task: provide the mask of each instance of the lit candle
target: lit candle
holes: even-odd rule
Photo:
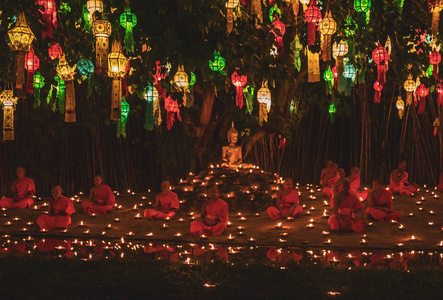
[[[153,233],[151,232],[149,233],[148,233],[144,236],[151,237],[153,236]]]
[[[230,235],[226,238],[229,240],[231,240],[235,239],[234,235],[233,237],[232,234],[228,234]]]
[[[278,222],[275,226],[276,229],[281,229],[282,227],[282,223],[280,222]]]
[[[331,244],[331,239],[329,239],[323,242],[325,243],[323,244],[327,245]]]
[[[125,234],[128,236],[134,236],[135,234],[135,233],[131,231]]]
[[[80,220],[79,227],[83,227],[86,226],[84,223],[83,219],[81,222]]]
[[[432,211],[429,211],[430,216],[431,215],[435,215],[435,212],[431,210]]]
[[[161,229],[164,230],[168,229],[169,226],[167,224],[163,223]]]
[[[255,239],[252,237],[248,239],[248,242],[253,243],[255,242]]]
[[[115,218],[114,221],[114,222],[118,222],[117,223],[121,221],[119,218]]]
[[[403,247],[405,245],[402,243],[398,243],[397,246],[399,247]]]
[[[229,220],[227,223],[227,227],[231,227],[232,225],[232,224]]]
[[[421,201],[417,201],[416,203],[417,205],[421,205],[423,203]]]
[[[280,238],[279,241],[281,243],[287,243],[287,240],[285,239]]]
[[[322,215],[322,218],[328,218],[329,217],[326,210],[325,209]]]
[[[179,218],[178,221],[179,222],[183,222],[186,221],[182,218]]]
[[[187,216],[191,216],[190,217],[194,215],[194,212],[189,212],[188,211]]]
[[[310,223],[306,225],[306,228],[311,229],[315,228],[314,227],[314,224]]]
[[[408,215],[408,217],[413,217],[414,215],[411,211]]]
[[[102,231],[100,235],[102,236],[106,236],[107,232],[106,234],[106,231]]]
[[[40,209],[38,205],[34,205],[32,209],[35,211],[39,210]]]
[[[428,222],[429,227],[430,226],[433,226],[434,224],[434,222]]]
[[[246,234],[242,231],[240,231],[236,234],[239,236],[243,236]]]
[[[47,207],[49,204],[45,202],[41,205],[44,207]]]
[[[322,231],[322,235],[325,236],[329,236],[330,234],[330,232],[324,231]]]
[[[315,211],[315,207],[311,206],[310,209],[310,211]]]
[[[35,223],[31,222],[27,222],[26,224],[27,226],[31,226]]]
[[[29,229],[25,227],[23,228],[20,229],[22,230],[20,231],[25,232]]]
[[[423,211],[424,210],[423,207],[419,207],[418,209],[419,211]]]
[[[240,217],[239,221],[240,219],[240,222],[244,222],[248,219],[245,217]]]
[[[412,241],[416,241],[417,239],[413,234],[409,240]]]
[[[399,222],[397,220],[391,220],[391,224],[395,225]]]
[[[135,215],[135,219],[140,220],[142,217],[140,213],[139,213]]]
[[[237,229],[237,231],[241,231],[245,230],[245,227],[243,226],[238,226]]]
[[[438,243],[437,246],[439,247],[443,247],[443,241],[440,241],[439,245]]]
[[[21,219],[19,217],[15,217],[12,219],[14,222],[17,222]]]
[[[132,210],[135,211],[139,210],[138,209],[137,204],[135,204]]]
[[[89,235],[90,231],[89,229],[87,230],[82,232],[84,236],[85,235]]]
[[[206,238],[207,240],[207,236],[203,234],[199,236],[201,237],[200,238],[205,240]]]
[[[255,217],[260,217],[260,213],[255,213]]]
[[[174,237],[178,238],[182,236],[182,234],[180,233],[176,233],[175,232]]]
[[[363,245],[367,245],[368,243],[366,239],[361,239],[360,244]]]
[[[94,218],[98,215],[96,213],[92,213],[91,212],[90,217]]]
[[[328,201],[324,200],[323,202],[323,206],[329,206],[329,205]]]
[[[404,231],[405,227],[403,224],[400,224],[398,228],[400,231]]]
[[[8,209],[4,207],[3,208],[2,206],[1,211],[7,211]]]
[[[310,211],[306,211],[305,214],[306,215],[311,215],[311,212]]]

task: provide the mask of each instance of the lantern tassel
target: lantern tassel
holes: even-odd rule
[[[262,123],[263,121],[268,122],[268,114],[267,107],[265,103],[259,103],[259,122]]]
[[[377,67],[378,75],[377,81],[382,85],[384,85],[385,81],[385,67],[384,63],[380,63]]]
[[[243,87],[241,86],[236,86],[236,107],[237,105],[240,109],[242,108],[244,103],[243,102]]]
[[[324,61],[330,61],[332,58],[332,52],[331,48],[332,42],[332,36],[328,34],[329,35],[322,35],[321,52],[321,59]]]
[[[54,104],[54,106],[57,105],[58,109],[61,114],[65,114],[66,100],[66,89],[64,88],[58,88],[57,91],[56,96],[56,100]]]
[[[74,81],[72,80],[68,80],[70,81],[66,81],[66,96],[65,117],[65,122],[76,122],[75,105],[75,94]]]
[[[315,37],[316,23],[314,22],[308,22],[307,37],[307,45],[309,46],[315,44]]]
[[[296,67],[297,71],[300,71],[301,67],[301,62],[300,53],[296,51],[294,53],[294,66]]]
[[[145,129],[150,130],[154,129],[155,124],[154,115],[154,103],[148,101],[147,104],[146,112],[145,117]]]
[[[27,78],[26,91],[29,93],[33,93],[34,87],[34,72],[32,71],[27,71]]]
[[[398,111],[398,115],[400,119],[400,121],[403,117],[404,113],[404,109],[399,109]]]
[[[432,35],[436,36],[438,32],[439,21],[440,15],[440,8],[438,7],[434,7],[432,14]]]
[[[433,135],[436,136],[438,131],[438,127],[434,127],[434,130]]]
[[[167,128],[169,131],[172,127],[175,120],[174,112],[167,112]]]
[[[233,13],[233,9],[231,8],[227,8],[227,30],[228,34],[232,31],[233,27],[233,20],[234,18]]]
[[[418,110],[418,114],[420,114],[424,113],[425,109],[425,99],[427,98],[423,97],[420,97],[419,105]]]
[[[127,29],[125,32],[125,36],[124,40],[125,44],[125,49],[127,53],[133,53],[134,51],[134,40],[133,33],[132,29]]]
[[[35,88],[34,91],[34,99],[33,108],[36,109],[39,107],[40,107],[41,103],[40,97],[41,93],[41,89],[37,88]]]
[[[443,105],[443,93],[438,93],[438,105],[441,106]]]
[[[411,92],[407,92],[406,103],[406,105],[412,105],[413,95],[413,93]]]

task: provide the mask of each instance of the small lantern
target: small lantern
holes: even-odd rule
[[[404,83],[404,88],[406,91],[407,92],[406,105],[411,105],[412,103],[413,97],[413,92],[415,92],[417,86],[415,81],[412,79],[412,75],[410,74],[409,73],[408,78]]]
[[[377,64],[378,76],[377,81],[382,85],[384,85],[385,81],[385,68],[388,64],[389,56],[388,51],[379,43],[377,48],[372,52],[372,57],[373,61]]]
[[[401,97],[402,96],[398,96],[398,100],[396,102],[396,106],[398,110],[398,115],[401,120],[404,114],[404,102]]]
[[[365,19],[367,24],[369,20],[369,15],[371,7],[371,0],[355,0],[354,3],[354,8],[358,13],[362,13],[366,14],[366,18]]]
[[[436,90],[438,94],[438,100],[437,102],[439,106],[442,106],[443,104],[443,85],[442,83],[438,83],[436,87]]]
[[[321,12],[319,8],[318,8],[316,4],[316,0],[312,0],[310,1],[310,5],[305,11],[305,15],[304,13],[305,18],[308,23],[307,40],[308,47],[310,45],[316,44],[315,43],[315,37],[316,23],[318,23],[321,19]]]
[[[332,53],[336,60],[336,66],[337,80],[339,80],[343,73],[344,69],[344,65],[343,61],[344,57],[348,52],[348,43],[344,40],[342,40],[338,43],[334,43],[332,47]]]
[[[96,38],[96,59],[95,63],[97,68],[107,70],[107,66],[108,66],[107,62],[109,50],[109,37],[112,31],[111,23],[105,20],[95,20],[93,23],[93,32]]]
[[[57,8],[56,4],[54,0],[38,0],[38,5],[39,5],[43,6],[44,10],[39,10],[39,11],[42,15],[43,19],[46,23],[46,31],[42,31],[42,38],[43,40],[46,36],[53,40],[52,26],[57,29]]]
[[[27,71],[27,91],[28,93],[32,93],[34,84],[33,85],[34,75],[35,71],[40,67],[40,62],[39,58],[35,55],[34,50],[31,48],[29,52],[25,55],[25,68]]]
[[[247,76],[245,75],[238,75],[236,70],[231,76],[231,80],[234,85],[236,88],[236,106],[240,107],[241,109],[243,106],[243,88],[246,86],[247,82]],[[240,68],[236,68],[237,71]]]
[[[344,86],[340,86],[344,91],[346,96],[350,96],[352,92],[352,88],[354,84],[355,78],[356,69],[355,68],[352,64],[348,63],[347,63],[344,68],[343,75]]]
[[[48,53],[51,60],[60,59],[63,54],[63,52],[61,46],[57,43],[53,43],[49,49],[48,48]]]
[[[328,67],[328,68],[323,74],[323,78],[326,82],[326,94],[332,94],[332,89],[334,85],[334,76],[333,72],[332,72],[330,67]]]
[[[150,83],[149,83],[146,89],[145,96],[144,94],[144,98],[147,102],[147,105],[145,117],[145,128],[148,130],[152,130],[157,122],[158,117],[160,114],[159,98],[159,94],[156,88]]]
[[[319,24],[319,31],[321,32],[322,36],[321,51],[322,49],[321,58],[324,61],[330,61],[332,52],[331,53],[332,41],[332,35],[336,32],[337,26],[337,25],[336,21],[332,18],[331,13],[330,11],[326,13],[325,18],[322,19]]]
[[[259,103],[259,122],[261,123],[264,121],[268,122],[268,112],[270,111],[272,98],[271,97],[271,93],[268,87],[268,82],[267,80],[262,83],[262,87],[258,90],[257,95],[257,99]]]
[[[441,61],[441,56],[439,53],[439,52],[434,49],[430,56],[430,63],[433,67],[433,74],[436,80],[438,79],[438,65]]]
[[[129,60],[121,53],[121,49],[118,42],[114,41],[112,48],[112,52],[108,56],[108,76],[113,78],[112,82],[111,105],[111,120],[119,120],[121,117],[121,110],[122,88],[121,80],[126,74],[126,68]]]
[[[75,95],[74,78],[76,66],[70,67],[66,61],[65,56],[62,56],[56,69],[58,76],[65,82],[66,88],[66,92],[65,115],[65,122],[76,122],[75,105]]]
[[[434,136],[436,136],[438,131],[438,127],[440,126],[439,120],[437,117],[433,123],[434,129]]]
[[[177,72],[174,76],[174,81],[177,86],[181,88],[184,88],[188,86],[188,75],[184,72],[184,68],[182,65],[178,67],[178,71]]]
[[[420,99],[419,103],[418,114],[420,114],[424,113],[425,109],[425,103],[426,97],[429,93],[429,89],[422,83],[417,87],[416,92],[417,95]]]
[[[4,112],[3,125],[3,140],[14,140],[14,113],[16,105],[18,98],[14,97],[12,90],[4,90],[0,95],[0,103],[2,104],[2,108]]]
[[[120,136],[126,138],[126,127],[129,113],[130,109],[130,106],[123,96],[123,99],[121,105],[121,118],[118,122],[117,129],[117,138],[120,138]]]
[[[83,58],[78,61],[77,66],[79,73],[82,77],[89,78],[94,72],[94,65],[91,60],[86,58]]]
[[[175,114],[177,114],[177,119],[181,121],[180,111],[179,106],[176,100],[174,101],[169,95],[165,100],[165,102],[164,107],[167,112],[167,128],[169,131],[172,127],[175,120]]]
[[[221,71],[225,68],[226,62],[225,64],[225,60],[221,55],[219,51],[215,50],[214,53],[214,61],[209,60],[209,66],[211,69],[212,70],[216,72],[223,72]]]
[[[275,19],[273,23],[272,24],[275,29],[278,29],[279,33],[273,30],[270,31],[274,34],[276,40],[277,48],[279,53],[283,53],[284,49],[283,44],[283,37],[286,31],[286,28],[283,22],[282,23],[278,17],[275,17]]]
[[[125,44],[125,50],[130,53],[134,52],[134,42],[133,33],[132,29],[137,25],[137,19],[136,15],[131,12],[130,8],[127,8],[125,12],[124,13],[120,15],[120,24],[124,29],[125,27],[125,36],[124,40]]]
[[[33,104],[34,109],[35,109],[41,105],[40,96],[41,87],[42,89],[45,85],[45,78],[41,75],[39,71],[37,71],[34,76],[33,82],[34,92],[34,106]]]
[[[232,31],[233,27],[234,15],[234,10],[239,4],[239,0],[229,0],[226,2],[227,14],[227,30],[228,34]]]

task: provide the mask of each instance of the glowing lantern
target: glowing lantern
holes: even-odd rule
[[[283,37],[286,31],[286,28],[283,22],[280,21],[278,17],[275,17],[275,19],[273,23],[272,24],[275,29],[278,29],[278,32],[274,31],[276,30],[271,30],[275,37],[277,45],[277,48],[280,53],[283,53],[284,48],[283,47]]]
[[[33,90],[33,85],[34,75],[35,71],[39,68],[40,64],[40,60],[39,59],[35,54],[33,49],[31,48],[29,52],[25,55],[25,68],[27,71],[27,92],[32,94]]]
[[[65,122],[76,122],[75,105],[75,97],[74,78],[76,66],[70,67],[66,61],[65,56],[62,56],[56,69],[57,73],[61,80],[65,82],[66,88],[66,92],[65,115]]]
[[[332,94],[332,89],[334,85],[334,75],[329,66],[328,68],[323,74],[323,78],[326,82],[326,94]]]
[[[61,114],[65,114],[66,91],[66,85],[64,81],[57,75],[53,78],[57,83],[56,87],[55,85],[56,91],[56,101],[54,101],[52,109],[53,113],[54,112],[58,109]],[[52,94],[51,90],[47,97]],[[47,98],[47,100],[48,105],[50,101]],[[52,85],[51,84],[51,88],[52,90]]]
[[[37,71],[34,76],[33,84],[34,88],[34,106],[33,104],[34,109],[35,109],[40,106],[41,101],[40,100],[40,91],[45,85],[45,78],[41,75],[39,71]]]
[[[343,78],[344,84],[339,84],[339,85],[343,90],[344,91],[346,96],[350,96],[352,92],[352,88],[354,84],[355,78],[356,69],[355,68],[352,64],[349,63],[345,65],[343,74]],[[342,91],[341,89],[340,92]]]
[[[303,48],[303,46],[300,42],[298,35],[296,35],[294,41],[292,41],[290,46],[293,51],[294,59],[294,65],[297,69],[299,72],[301,68],[301,66],[300,52]]]
[[[369,17],[371,5],[371,0],[355,0],[354,3],[354,9],[359,13],[364,13],[366,14],[366,18],[365,19],[367,24],[369,21]]]
[[[387,68],[389,57],[388,51],[379,43],[377,48],[372,52],[372,57],[373,61],[377,64],[378,76],[377,80],[382,86],[385,82],[385,65]]]
[[[274,6],[270,8],[269,13],[269,18],[272,24],[274,21],[275,17],[281,18],[281,11],[278,7],[277,4],[274,4]]]
[[[239,0],[228,0],[226,4],[227,12],[227,32],[229,33],[231,32],[233,28],[234,14],[234,10],[239,3]]]
[[[258,90],[257,95],[257,99],[259,103],[259,121],[261,122],[266,121],[267,123],[268,119],[268,112],[270,111],[272,98],[271,97],[271,93],[268,87],[268,83],[267,80],[262,83],[262,87]]]
[[[412,78],[412,76],[413,75],[409,74],[407,79],[404,84],[404,89],[406,90],[407,94],[406,101],[406,105],[411,105],[412,103],[413,97],[412,97],[417,87],[416,83]]]
[[[443,8],[443,1],[441,0],[435,0],[431,1],[428,1],[428,7],[432,14],[432,33],[435,37],[436,36],[438,32],[438,28],[439,24],[440,13]]]
[[[331,60],[331,56],[332,52],[331,53],[332,41],[332,35],[336,32],[337,26],[337,25],[336,21],[332,18],[330,10],[329,12],[327,12],[324,18],[320,21],[319,26],[319,31],[321,32],[322,36],[321,49],[322,51],[321,58],[323,61],[327,61]]]
[[[113,78],[112,82],[111,105],[111,120],[119,120],[121,117],[121,110],[122,88],[121,80],[126,74],[126,68],[129,60],[122,54],[118,42],[114,41],[112,48],[112,52],[108,56],[108,76]]]
[[[331,123],[333,124],[335,120],[335,118],[336,108],[334,103],[333,103],[329,105],[329,107],[328,111],[331,119]]]
[[[25,57],[25,53],[29,51],[32,43],[35,37],[31,30],[27,24],[25,16],[23,12],[18,14],[18,15],[15,27],[8,31],[8,36],[11,42],[7,45],[15,52],[15,90],[18,97],[22,98],[24,94],[23,91],[23,87],[25,80],[24,75]]]
[[[438,128],[440,125],[439,120],[437,117],[433,123],[434,129],[434,136],[438,135],[437,134]]]
[[[438,80],[438,65],[441,61],[441,55],[434,49],[430,56],[430,64],[432,64],[433,68],[433,74],[436,80],[437,78]]]
[[[0,95],[0,102],[2,106],[4,118],[3,123],[3,140],[14,140],[14,114],[15,108],[18,98],[14,97],[12,90],[4,90]]]
[[[383,89],[383,85],[382,85],[377,81],[376,81],[373,86],[375,91],[374,96],[374,102],[376,103],[380,103],[381,101],[381,90]]]
[[[54,0],[38,0],[38,4],[42,6],[43,6],[44,10],[39,10],[43,17],[43,19],[46,23],[47,24],[46,31],[42,31],[42,38],[43,40],[46,36],[53,40],[52,27],[57,28],[57,9],[56,4]]]
[[[94,66],[91,60],[86,58],[81,58],[77,63],[77,67],[79,71],[79,73],[82,77],[89,78],[94,72]]]
[[[429,89],[422,83],[417,87],[416,92],[417,95],[420,99],[419,103],[418,114],[420,114],[424,113],[425,109],[425,101],[426,97],[429,93]]]
[[[109,51],[109,37],[112,30],[111,23],[105,20],[95,20],[93,24],[93,32],[96,38],[96,59],[95,63],[97,68],[106,70],[108,65],[107,64],[108,55]]]
[[[401,97],[402,96],[398,96],[398,100],[396,102],[396,106],[398,110],[398,115],[401,120],[404,114],[404,102]]]
[[[343,61],[344,57],[348,52],[348,45],[346,41],[342,40],[338,43],[334,42],[332,49],[332,53],[336,60],[336,66],[337,79],[339,80],[344,70],[344,65]]]
[[[183,90],[184,95],[183,96],[183,105],[186,106],[187,104],[186,97],[186,93],[189,82],[188,81],[188,75],[184,72],[184,68],[182,65],[178,67],[178,71],[177,72],[174,76],[174,83],[178,86],[179,90]]]
[[[121,106],[121,118],[118,122],[117,129],[117,138],[120,138],[120,136],[124,136],[122,137],[126,138],[126,127],[129,113],[130,109],[130,106],[123,97],[122,103]]]
[[[443,85],[442,83],[438,83],[436,87],[436,90],[438,94],[438,102],[437,102],[439,106],[443,105]]]
[[[243,88],[246,86],[247,82],[247,76],[245,75],[238,75],[236,70],[231,76],[231,80],[234,85],[236,88],[236,106],[240,107],[241,109],[243,106]],[[238,70],[238,68],[235,69]]]
[[[219,51],[215,50],[214,53],[214,61],[209,60],[209,66],[211,69],[212,70],[216,72],[221,72],[225,67],[225,60],[221,55]]]
[[[101,14],[103,11],[103,4],[102,0],[88,0],[87,3],[87,8],[88,12],[92,15],[96,12],[100,12]]]
[[[60,59],[63,54],[63,52],[61,46],[57,43],[53,43],[49,49],[48,48],[48,53],[51,60]]]
[[[177,114],[177,119],[181,121],[179,106],[177,102],[178,101],[171,100],[173,99],[169,96],[165,99],[165,103],[164,105],[165,109],[167,112],[167,128],[169,131],[172,127],[175,120],[175,114]]]
[[[315,37],[316,23],[318,23],[321,19],[321,12],[319,8],[318,8],[316,4],[316,0],[311,0],[310,2],[310,6],[306,9],[305,14],[305,18],[308,23],[307,42],[308,45],[313,45],[315,42]]]
[[[132,29],[137,25],[137,19],[136,15],[131,12],[130,8],[127,8],[125,12],[120,16],[120,24],[124,29],[125,27],[125,36],[124,40],[125,44],[125,50],[128,52],[134,52],[134,42],[133,33]]]
[[[157,89],[150,83],[149,83],[146,89],[145,96],[144,94],[144,99],[147,101],[147,105],[145,117],[145,128],[148,130],[152,130],[157,122],[158,116],[160,115],[159,96]]]

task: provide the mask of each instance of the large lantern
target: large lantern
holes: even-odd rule
[[[322,52],[321,54],[321,58],[323,61],[327,61],[331,60],[331,56],[332,52],[331,53],[332,41],[332,35],[336,32],[337,26],[337,25],[336,21],[332,18],[331,13],[330,11],[326,13],[325,18],[322,19],[319,24],[319,31],[321,32],[322,36],[321,48]]]
[[[24,95],[23,90],[23,86],[25,82],[24,74],[25,58],[25,53],[29,51],[32,43],[35,38],[33,33],[27,24],[25,16],[23,12],[18,14],[18,15],[15,27],[8,31],[8,36],[11,42],[7,45],[15,52],[15,90],[17,97],[22,98]]]
[[[276,40],[277,48],[279,53],[283,53],[284,49],[283,44],[283,37],[286,31],[286,28],[283,22],[279,21],[281,20],[276,16],[274,21],[272,24],[275,29],[278,29],[278,32],[274,31],[276,30],[271,30],[271,31],[274,35]]]
[[[436,80],[437,78],[438,80],[438,65],[441,61],[441,56],[438,51],[437,51],[434,49],[430,56],[430,64],[432,64],[433,68],[433,74]]]
[[[401,97],[402,96],[398,96],[398,100],[396,102],[396,106],[398,110],[398,115],[401,120],[404,114],[404,102]]]
[[[377,65],[378,76],[377,81],[382,85],[384,85],[386,68],[388,64],[389,56],[388,51],[379,43],[377,48],[372,52],[372,58],[373,60]]]
[[[407,94],[406,101],[406,105],[412,105],[413,95],[417,87],[416,83],[413,79],[411,73],[410,75],[409,73],[408,78],[404,83],[404,89],[406,90]]]
[[[34,84],[33,82],[34,78],[34,74],[37,69],[38,69],[40,65],[40,61],[38,57],[35,54],[33,49],[31,48],[29,52],[25,55],[25,68],[27,71],[27,85],[26,85],[28,93],[32,93]]]
[[[131,12],[130,8],[127,8],[125,12],[120,16],[120,24],[124,29],[125,27],[125,36],[124,40],[125,44],[125,50],[128,52],[134,52],[134,42],[133,33],[132,29],[137,25],[137,19],[136,15]]]
[[[55,43],[51,45],[48,50],[48,53],[51,60],[60,59],[63,54],[63,52],[61,46],[57,43]]]
[[[126,68],[129,60],[121,53],[121,49],[118,42],[114,41],[112,48],[112,52],[108,56],[108,76],[113,78],[112,82],[111,105],[111,120],[119,120],[121,117],[121,109],[122,89],[122,85],[121,80],[126,74]]]
[[[169,131],[172,127],[175,120],[175,114],[177,114],[177,118],[180,122],[181,120],[180,111],[179,106],[176,100],[173,100],[169,95],[165,100],[164,107],[167,112],[167,128]]]
[[[259,103],[259,122],[261,123],[264,121],[268,122],[268,112],[270,111],[272,98],[271,97],[271,93],[268,87],[268,82],[267,80],[262,83],[262,87],[258,90],[257,95],[257,99]]]
[[[53,40],[53,36],[52,27],[57,28],[57,8],[56,4],[54,0],[38,0],[38,4],[42,6],[43,6],[44,10],[39,10],[43,17],[43,19],[46,23],[46,31],[42,31],[42,38],[43,40],[46,36]]]
[[[239,75],[236,70],[231,76],[231,80],[234,85],[236,88],[236,106],[240,107],[241,109],[243,106],[243,90],[247,83],[247,76],[245,75]],[[238,70],[238,68],[235,69]]]
[[[425,105],[426,95],[427,97],[429,93],[429,89],[422,83],[417,87],[416,92],[417,95],[420,99],[419,103],[418,114],[420,114],[424,113],[425,109]]]
[[[158,125],[158,117],[160,116],[159,95],[159,94],[156,88],[150,83],[149,83],[146,89],[145,93],[144,98],[147,102],[147,106],[145,116],[145,128],[148,130],[152,130],[157,123]],[[160,117],[160,121],[161,123],[161,119]]]
[[[70,67],[66,61],[65,56],[62,56],[56,69],[57,73],[61,80],[65,82],[66,88],[66,92],[65,115],[65,122],[76,122],[75,105],[75,95],[74,78],[76,66]]]
[[[231,32],[233,28],[234,16],[234,10],[239,3],[239,0],[229,0],[226,2],[227,14],[227,32],[229,33]]]
[[[310,6],[306,9],[305,14],[305,18],[308,23],[307,40],[307,44],[312,46],[315,42],[315,35],[316,25],[321,19],[321,12],[319,8],[318,8],[316,4],[316,0],[311,0],[310,2]]]
[[[14,114],[15,108],[18,98],[14,97],[12,90],[4,90],[0,95],[0,103],[2,104],[2,108],[4,112],[3,125],[3,140],[14,140]]]
[[[96,61],[95,63],[97,68],[100,69],[107,70],[107,66],[108,66],[107,62],[109,50],[109,37],[112,30],[111,23],[105,20],[95,20],[93,24],[93,32],[96,38]]]

